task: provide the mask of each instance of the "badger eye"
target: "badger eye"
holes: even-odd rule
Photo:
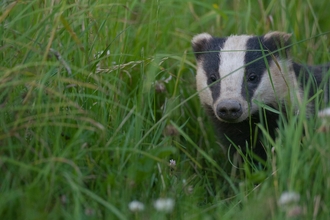
[[[251,73],[248,78],[248,82],[254,82],[258,81],[258,76],[256,74],[252,73]]]
[[[216,81],[217,79],[217,78],[213,73],[212,76],[211,74],[209,78],[212,83]]]

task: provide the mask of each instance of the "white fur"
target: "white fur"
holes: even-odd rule
[[[206,33],[202,33],[200,34],[199,34],[193,37],[192,41],[190,41],[194,44],[197,44],[202,41],[205,40],[211,39],[212,37],[210,34]]]
[[[292,65],[290,60],[281,60],[272,60],[269,65],[269,72],[267,69],[264,74],[263,78],[253,96],[252,101],[257,100],[264,103],[268,103],[276,106],[283,101],[289,104],[293,104],[298,107],[298,103],[300,103],[302,95],[302,91],[299,87],[297,80],[293,71],[288,68]],[[258,106],[252,104],[252,111],[254,112],[258,110]]]
[[[249,108],[248,104],[241,95],[241,86],[243,82],[244,76],[244,58],[246,51],[246,46],[247,40],[252,36],[244,35],[240,36],[231,36],[227,39],[225,43],[221,49],[220,56],[220,63],[219,72],[221,80],[220,93],[220,97],[214,102],[213,107],[216,117],[216,109],[219,102],[225,99],[234,99],[240,102],[241,106],[243,110],[243,114],[236,121],[242,121],[248,117],[249,113]],[[219,120],[223,120],[220,117]]]
[[[289,38],[293,35],[291,34],[277,31],[273,31],[275,32],[270,32],[264,35],[264,39],[267,40],[271,38],[272,38],[277,35],[277,36],[281,36],[281,37],[285,43],[287,40],[288,42]]]
[[[213,105],[213,100],[211,91],[208,85],[207,84],[207,77],[205,72],[203,68],[202,69],[203,64],[201,63],[204,61],[199,61],[197,68],[196,81],[197,91],[199,91],[199,95],[201,103],[204,104],[211,106]]]

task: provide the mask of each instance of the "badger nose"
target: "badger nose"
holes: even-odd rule
[[[223,100],[219,102],[216,108],[216,114],[222,119],[229,122],[233,121],[239,118],[242,114],[242,110],[241,106],[239,102],[231,99],[226,99],[228,100]]]

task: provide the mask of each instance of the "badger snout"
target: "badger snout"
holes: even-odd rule
[[[242,114],[243,113],[241,104],[237,101],[232,99],[226,99],[228,100],[223,100],[218,103],[216,107],[216,113],[219,118],[225,121],[232,122],[233,122],[239,118]]]

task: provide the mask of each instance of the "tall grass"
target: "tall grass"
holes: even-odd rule
[[[321,63],[329,60],[327,31],[330,27],[328,12],[330,2],[322,1],[219,1],[177,1],[173,0],[127,1],[11,1],[5,0],[0,3],[0,179],[0,219],[162,219],[278,219],[289,218],[290,213],[277,205],[277,200],[284,191],[293,191],[301,195],[297,205],[300,217],[308,219],[327,219],[329,212],[329,131],[328,124],[315,117],[307,119],[303,106],[299,115],[292,115],[287,123],[282,124],[278,137],[268,149],[272,156],[263,169],[247,167],[238,170],[232,166],[219,146],[212,127],[199,103],[194,84],[195,66],[189,42],[192,36],[203,31],[218,36],[247,33],[260,35],[275,30],[294,33],[292,53],[297,61],[312,63]],[[172,198],[175,202],[174,209],[168,213],[157,211],[153,203],[159,198]],[[144,212],[130,212],[128,205],[134,199],[145,204]],[[169,166],[170,159],[175,159],[176,165]]]

